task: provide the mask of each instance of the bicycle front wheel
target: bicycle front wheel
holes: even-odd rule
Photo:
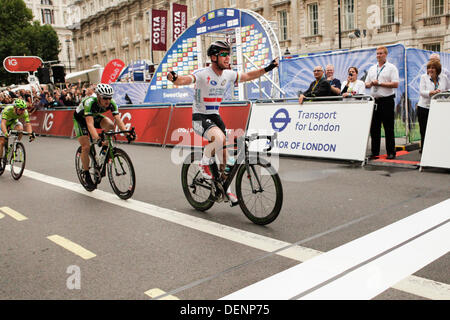
[[[136,180],[134,168],[130,158],[129,157],[126,152],[119,148],[115,148],[113,152],[113,158],[109,158],[107,163],[108,175],[111,186],[113,190],[119,198],[126,200],[132,196],[135,190]]]
[[[237,174],[236,181],[236,191],[240,207],[248,219],[254,223],[260,225],[266,225],[274,221],[278,216],[282,207],[283,197],[281,181],[277,172],[269,162],[263,159],[258,159],[258,161],[250,161],[248,171],[246,165],[241,165]]]
[[[212,191],[211,181],[207,181],[201,174],[199,170],[199,162],[202,156],[202,153],[191,153],[185,160],[182,167],[181,176],[182,188],[186,198],[191,206],[198,211],[205,211],[211,208],[214,204],[214,200],[212,200],[211,189]]]
[[[15,146],[15,150],[11,151],[12,153],[10,160],[11,172],[12,177],[16,180],[20,179],[23,173],[25,167],[26,159],[26,155],[24,146],[21,142],[17,142]]]

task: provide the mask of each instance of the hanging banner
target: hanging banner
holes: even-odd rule
[[[152,51],[166,51],[167,43],[167,10],[160,10],[152,9],[151,29],[152,33]]]
[[[118,78],[120,74],[122,69],[124,68],[125,64],[122,60],[118,59],[114,59],[109,62],[105,67],[102,74],[101,83],[109,84],[115,82]]]
[[[172,40],[174,41],[186,30],[187,26],[187,7],[188,6],[179,4],[173,3],[172,4],[172,29],[173,35]]]

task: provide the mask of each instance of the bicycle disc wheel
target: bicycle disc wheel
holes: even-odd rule
[[[75,166],[77,175],[81,185],[88,191],[90,192],[96,189],[96,187],[93,188],[88,186],[83,176],[83,168],[81,160],[81,145],[77,150],[75,157]],[[91,153],[89,153],[89,165],[91,178],[96,176],[95,175],[94,162],[93,157]],[[95,181],[95,179],[92,180]]]
[[[201,211],[205,211],[211,208],[214,204],[211,194],[211,182],[208,182],[200,173],[198,164],[202,156],[201,153],[191,153],[185,160],[182,167],[181,176],[182,188],[186,198],[192,207],[197,210]]]
[[[135,189],[136,181],[135,173],[133,165],[129,157],[126,152],[120,149],[116,148],[114,150],[114,157],[109,159],[107,164],[109,181],[113,190],[120,198],[125,200],[129,198],[133,195]]]
[[[17,142],[15,147],[15,151],[10,151],[14,153],[11,155],[10,164],[11,174],[13,178],[13,179],[18,180],[22,176],[25,166],[26,160],[26,156],[25,149],[22,143],[21,142]]]
[[[245,165],[241,165],[237,174],[236,181],[236,191],[240,207],[248,219],[254,223],[260,225],[265,225],[274,221],[279,214],[282,206],[283,196],[281,181],[278,174],[269,162],[263,159],[256,161],[250,161],[249,172],[247,170]]]

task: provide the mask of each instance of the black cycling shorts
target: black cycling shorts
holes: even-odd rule
[[[193,128],[195,133],[205,138],[207,138],[205,135],[210,128],[215,126],[219,128],[224,134],[226,137],[226,128],[224,123],[221,118],[219,114],[206,114],[194,113],[192,117],[192,122]]]

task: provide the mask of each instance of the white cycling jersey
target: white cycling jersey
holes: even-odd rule
[[[219,114],[219,107],[225,93],[228,83],[233,84],[239,80],[239,76],[238,72],[229,69],[223,70],[222,75],[218,76],[210,66],[196,71],[192,75],[195,79],[195,96],[193,108],[193,113],[208,114]]]

